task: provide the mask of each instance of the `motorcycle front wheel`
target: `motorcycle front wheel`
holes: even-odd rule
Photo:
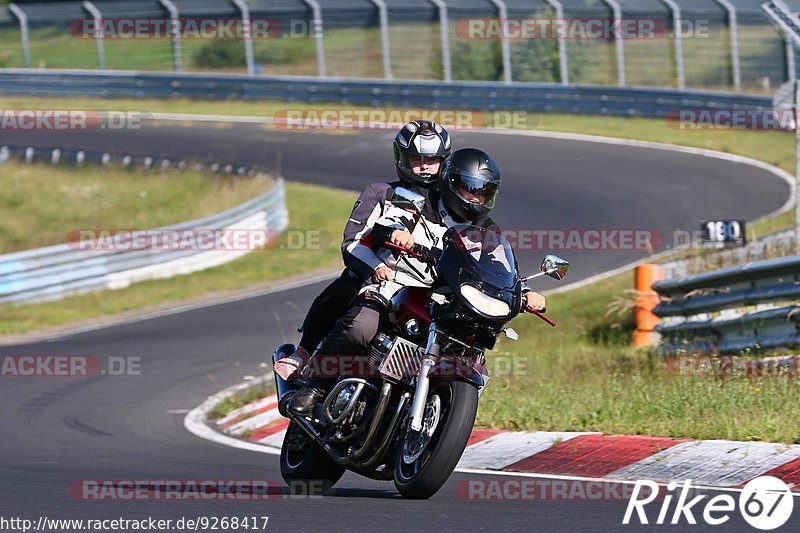
[[[451,475],[462,455],[474,425],[478,402],[478,392],[476,387],[466,382],[442,380],[436,382],[432,381],[423,417],[423,429],[420,433],[408,431],[399,446],[395,463],[394,482],[398,491],[403,497],[411,499],[427,499],[436,493]]]
[[[281,473],[284,480],[289,486],[290,493],[297,494],[319,493],[329,489],[339,480],[346,470],[333,460],[327,453],[314,443],[293,420],[287,429],[281,449],[280,462]]]

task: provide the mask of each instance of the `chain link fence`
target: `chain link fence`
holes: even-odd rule
[[[332,77],[527,82],[547,82],[567,84],[642,86],[735,91],[769,94],[794,76],[798,59],[762,9],[760,0],[133,0],[56,1],[0,4],[0,67],[205,71],[276,75],[328,76]],[[800,12],[800,0],[786,0],[787,6]]]

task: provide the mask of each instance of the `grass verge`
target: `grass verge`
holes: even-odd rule
[[[608,307],[632,286],[632,273],[626,273],[588,286],[552,296],[548,302],[552,317],[560,324],[554,329],[529,316],[521,316],[513,325],[522,337],[517,343],[502,338],[489,358],[489,367],[495,371],[480,405],[477,423],[482,426],[519,430],[597,431],[612,434],[639,434],[704,439],[724,439],[800,443],[800,405],[796,400],[800,388],[795,377],[719,377],[677,375],[666,368],[665,360],[651,352],[632,348],[630,342],[633,326],[630,312],[621,319],[606,315]]]
[[[272,185],[272,180],[263,176],[248,178],[207,174],[191,170],[150,171],[88,165],[80,168],[25,163],[12,160],[0,166],[0,206],[4,215],[0,220],[0,254],[65,242],[68,232],[76,229],[119,228],[148,228],[177,223],[208,215],[232,207],[267,191]]]
[[[252,252],[239,259],[217,267],[195,273],[164,280],[145,281],[120,290],[110,290],[69,297],[59,301],[25,305],[0,305],[0,334],[16,334],[88,319],[92,319],[203,295],[213,291],[223,291],[244,288],[260,282],[280,279],[292,275],[324,268],[334,269],[341,264],[340,240],[342,230],[354,198],[354,194],[311,185],[287,183],[287,204],[290,214],[290,228],[269,248]]]
[[[270,394],[269,381],[268,383],[254,386],[237,393],[224,399],[211,410],[206,417],[210,420],[216,420],[225,417],[234,410],[265,397]]]

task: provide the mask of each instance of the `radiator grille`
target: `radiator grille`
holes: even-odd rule
[[[421,362],[424,355],[424,349],[414,343],[398,337],[395,341],[390,352],[383,361],[380,368],[381,374],[389,378],[406,383],[411,383],[418,374]]]

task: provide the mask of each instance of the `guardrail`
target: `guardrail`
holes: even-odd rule
[[[370,106],[389,105],[403,107],[487,110],[516,110],[532,112],[652,117],[662,117],[679,110],[772,110],[772,99],[766,96],[705,91],[646,88],[623,88],[603,86],[567,86],[551,83],[453,82],[402,81],[398,82],[379,79],[357,79],[294,77],[249,77],[245,75],[150,73],[128,71],[100,72],[96,71],[0,69],[0,96],[71,96],[149,98],[235,99],[242,100],[277,99],[289,102],[352,104]]]
[[[68,295],[108,288],[123,288],[138,281],[163,278],[194,272],[231,261],[247,253],[247,249],[222,249],[204,250],[199,248],[170,250],[166,251],[149,249],[107,250],[81,249],[73,244],[61,244],[37,249],[0,255],[0,303],[26,303],[58,299]],[[265,230],[274,237],[288,227],[288,213],[285,201],[284,180],[279,178],[271,190],[260,196],[223,212],[158,230]]]
[[[38,145],[34,147],[27,144],[17,145],[3,143],[0,147],[0,163],[11,157],[17,157],[28,162],[48,162],[54,164],[62,163],[79,165],[90,162],[103,165],[118,164],[124,168],[131,167],[141,167],[147,169],[167,169],[172,168],[183,169],[191,166],[198,171],[208,171],[215,173],[235,174],[241,176],[253,176],[260,172],[271,172],[264,167],[242,165],[233,163],[199,159],[194,158],[190,161],[162,156],[155,156],[131,153],[119,150],[101,151]]]
[[[663,339],[658,351],[664,354],[734,354],[749,350],[753,351],[800,347],[800,306],[794,304],[800,297],[800,256],[751,263],[676,279],[656,282],[653,287],[663,301],[652,310],[658,317],[669,317],[655,328]]]

